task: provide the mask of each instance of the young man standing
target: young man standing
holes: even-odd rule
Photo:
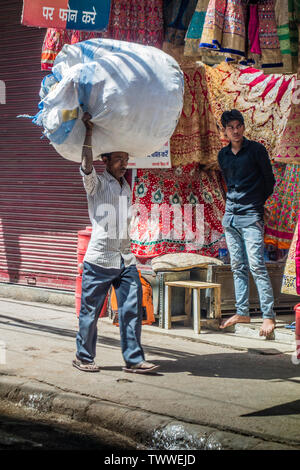
[[[219,152],[218,161],[227,185],[226,206],[223,223],[227,245],[230,255],[235,291],[237,313],[221,323],[220,328],[225,328],[238,323],[250,323],[249,308],[249,267],[258,291],[263,320],[260,332],[260,336],[269,336],[275,328],[275,320],[273,291],[264,260],[264,205],[268,197],[272,194],[275,183],[272,168],[267,151],[263,145],[257,142],[248,140],[244,136],[245,127],[242,114],[236,110],[223,112],[221,120],[224,131],[230,143]]]
[[[94,362],[96,351],[98,317],[110,287],[114,286],[118,303],[118,313],[122,353],[125,364],[123,370],[127,372],[144,373],[154,372],[159,366],[146,362],[140,340],[141,336],[142,312],[142,288],[134,256],[131,252],[130,241],[128,237],[128,212],[131,202],[131,193],[130,188],[124,177],[128,163],[128,154],[124,152],[114,152],[101,156],[107,167],[103,174],[97,175],[93,166],[92,146],[91,142],[93,125],[90,121],[91,116],[86,112],[83,117],[83,121],[86,127],[86,135],[82,153],[81,173],[87,194],[89,213],[92,225],[91,239],[84,260],[84,266],[82,278],[82,287],[81,308],[79,316],[79,329],[76,340],[77,348],[76,357],[73,361],[73,366],[82,371],[91,372],[97,372],[101,369]]]

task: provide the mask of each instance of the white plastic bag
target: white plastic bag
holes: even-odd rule
[[[85,127],[81,120],[84,110],[91,114],[94,125],[92,141],[94,160],[102,153],[117,151],[123,151],[135,158],[143,157],[160,149],[170,138],[174,131],[182,111],[184,86],[183,74],[178,64],[173,58],[157,48],[126,42],[107,39],[93,39],[73,45],[65,45],[57,57],[51,74],[44,78],[40,93],[41,101],[39,106],[41,110],[33,122],[43,126],[45,134],[60,155],[68,159],[80,162],[85,132]]]

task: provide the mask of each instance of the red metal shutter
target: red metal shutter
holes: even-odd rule
[[[45,29],[29,28],[21,25],[22,1],[1,0],[0,9],[0,80],[4,81],[6,86],[6,104],[0,104],[0,282],[7,282],[71,290],[75,290],[75,280],[77,272],[77,232],[89,224],[86,197],[79,171],[79,164],[68,161],[59,156],[51,146],[46,138],[41,139],[42,130],[32,124],[31,120],[15,117],[21,114],[36,115],[38,102],[40,85],[45,73],[41,71],[40,58]],[[98,172],[103,166],[100,162],[96,167]]]

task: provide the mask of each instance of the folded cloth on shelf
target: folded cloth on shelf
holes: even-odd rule
[[[197,267],[203,267],[211,264],[220,265],[218,266],[224,265],[222,261],[218,259],[193,253],[175,253],[171,254],[168,254],[157,257],[152,260],[152,268],[154,272],[163,271],[179,271],[191,269]]]

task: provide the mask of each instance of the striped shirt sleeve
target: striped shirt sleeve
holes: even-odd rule
[[[87,194],[92,196],[96,193],[98,186],[100,183],[94,167],[93,168],[91,173],[86,175],[80,166],[80,173],[83,178],[83,184]]]

